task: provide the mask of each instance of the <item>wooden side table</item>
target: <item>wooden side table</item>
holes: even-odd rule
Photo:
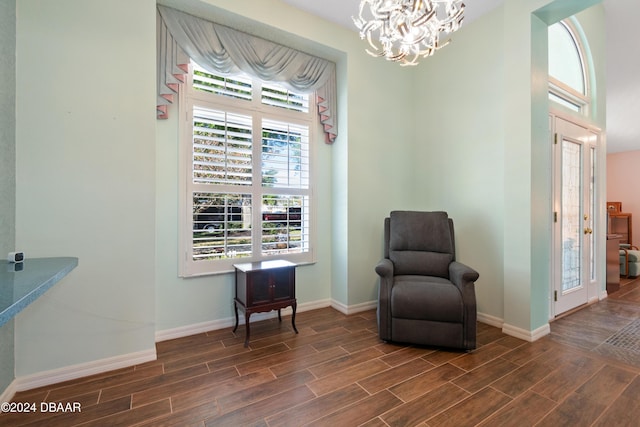
[[[252,313],[263,312],[278,310],[278,317],[281,322],[281,309],[291,306],[293,311],[292,318],[292,326],[295,332],[298,333],[295,322],[297,303],[295,296],[295,270],[296,264],[283,260],[268,261],[238,264],[234,265],[236,277],[234,305],[235,315],[235,326],[232,332],[236,331],[239,323],[238,310],[239,305],[245,313],[245,323],[246,333],[244,346],[248,347],[250,336],[250,325],[249,318]]]

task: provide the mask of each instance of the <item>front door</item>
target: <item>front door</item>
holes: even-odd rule
[[[553,310],[556,316],[588,302],[590,288],[595,289],[591,284],[596,281],[595,257],[596,239],[594,216],[596,212],[594,203],[596,191],[595,184],[597,134],[588,129],[558,117],[552,117],[552,124],[555,131],[553,152],[554,162],[554,264]]]

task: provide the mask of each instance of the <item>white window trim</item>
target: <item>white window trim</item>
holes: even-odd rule
[[[219,101],[212,101],[211,97],[192,89],[193,66],[191,64],[178,102],[179,114],[179,132],[178,168],[179,198],[178,209],[179,233],[178,244],[179,276],[183,278],[230,273],[234,271],[233,264],[279,259],[285,259],[298,264],[307,264],[316,262],[317,231],[316,226],[317,199],[315,190],[317,171],[316,164],[318,135],[321,130],[316,119],[316,108],[315,96],[309,96],[309,114],[307,119],[303,120],[288,113],[285,109],[269,111],[267,118],[308,126],[310,137],[309,150],[310,184],[307,193],[310,199],[310,207],[309,243],[310,247],[308,252],[265,256],[261,255],[261,227],[262,213],[260,209],[252,209],[253,256],[227,259],[195,262],[192,257],[193,187],[199,185],[192,183],[192,172],[193,104],[200,101],[220,110],[241,114],[254,113],[253,119],[254,129],[261,129],[260,123],[265,107],[261,103],[260,97],[256,96],[250,101],[219,96]],[[252,193],[252,206],[260,206],[262,193],[271,193],[268,186],[265,191],[260,189],[261,177],[259,168],[253,168],[253,186],[247,186],[245,193]],[[229,189],[223,185],[214,188],[208,188],[203,192],[225,192]],[[294,189],[278,188],[276,192],[280,194],[300,194]],[[254,146],[261,147],[261,135],[259,131],[254,136]],[[259,88],[253,92],[259,93]]]
[[[558,24],[564,26],[573,40],[576,46],[581,65],[582,75],[585,90],[584,94],[567,85],[561,81],[549,75],[548,74],[549,93],[558,97],[571,104],[576,105],[579,109],[578,114],[585,116],[590,115],[591,95],[591,88],[589,68],[586,59],[586,50],[579,32],[573,22],[569,18],[558,22]],[[576,113],[575,111],[551,99],[555,106],[561,110]]]
[[[554,95],[576,106],[582,115],[588,115],[588,109],[590,102],[590,98],[559,80],[549,75],[549,93]]]

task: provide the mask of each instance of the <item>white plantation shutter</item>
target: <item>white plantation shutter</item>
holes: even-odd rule
[[[281,87],[265,83],[262,85],[261,98],[263,104],[274,106],[307,113],[309,110],[309,94],[299,94],[293,93]]]
[[[192,86],[195,90],[247,100],[252,100],[252,79],[238,76],[230,78],[213,74],[208,72],[203,68],[193,62],[193,82]]]
[[[215,184],[252,185],[252,120],[251,116],[240,115],[198,107],[194,107],[193,112],[193,183]]]
[[[264,194],[262,201],[262,251],[264,255],[279,255],[284,251],[305,252],[310,250],[311,241],[309,212],[310,214],[310,196],[299,196],[272,194]]]
[[[250,256],[252,251],[251,210],[251,194],[193,193],[193,225],[192,256],[194,261],[207,260],[217,260],[235,257],[243,257]]]
[[[309,131],[308,126],[301,126],[284,122],[264,119],[262,126],[263,137],[262,142],[262,160],[263,164],[262,175],[262,182],[265,186],[289,188],[309,188]]]
[[[280,258],[298,262],[313,262],[312,192],[311,131],[313,105],[307,95],[298,94],[281,87],[242,77],[222,76],[192,64],[188,79],[189,85],[185,107],[188,113],[184,134],[188,141],[180,155],[186,172],[181,190],[185,219],[181,230],[184,252],[180,265],[181,276],[189,276],[231,271],[234,263]]]

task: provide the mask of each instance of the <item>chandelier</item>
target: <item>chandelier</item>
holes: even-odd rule
[[[442,43],[440,39],[448,36],[460,28],[462,22],[465,5],[459,0],[361,0],[358,17],[352,17],[354,23],[359,30],[361,39],[366,39],[370,47],[364,50],[374,57],[384,57],[388,60],[398,62],[403,66],[417,65],[418,58],[431,56],[439,49],[449,43],[449,39]]]

